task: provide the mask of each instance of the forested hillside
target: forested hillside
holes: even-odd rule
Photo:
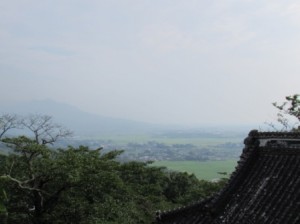
[[[51,117],[45,116],[30,116],[20,120],[13,116],[7,115],[1,117],[1,140],[9,149],[8,155],[1,155],[0,168],[0,207],[2,223],[33,223],[37,224],[60,223],[143,223],[152,223],[155,211],[161,209],[169,209],[199,200],[210,195],[223,185],[224,181],[214,183],[197,179],[194,175],[178,172],[171,172],[162,167],[149,166],[149,163],[133,161],[129,162],[121,162],[117,159],[123,152],[115,150],[104,153],[102,148],[92,150],[85,146],[58,148],[49,147],[53,142],[70,134],[70,132],[58,125],[52,123]],[[9,130],[18,127],[22,127],[28,135],[4,137]]]

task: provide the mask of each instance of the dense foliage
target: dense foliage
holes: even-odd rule
[[[0,165],[1,202],[2,216],[7,218],[6,223],[116,223],[151,223],[156,210],[171,208],[198,200],[209,195],[220,188],[222,183],[213,183],[199,180],[193,175],[185,173],[170,172],[161,167],[154,167],[145,162],[134,162],[122,163],[115,160],[122,151],[111,151],[103,154],[101,149],[93,150],[83,146],[76,148],[71,147],[54,150],[49,148],[44,144],[39,144],[36,140],[23,136],[13,138],[6,138],[2,140],[14,150],[9,156],[2,156]]]
[[[300,94],[293,94],[295,95],[285,97],[286,101],[280,104],[276,103],[273,103],[273,106],[277,108],[279,111],[277,114],[277,122],[282,126],[284,130],[293,131],[300,131],[299,120],[300,122]]]

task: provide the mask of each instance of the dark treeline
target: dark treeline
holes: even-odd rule
[[[54,124],[48,116],[32,116],[19,120],[12,116],[2,116],[0,120],[0,127],[4,131],[1,140],[9,149],[9,153],[0,155],[0,223],[31,223],[35,224],[66,223],[82,224],[99,223],[115,224],[120,223],[152,223],[156,210],[166,210],[193,202],[208,196],[219,189],[225,182],[213,183],[197,179],[194,175],[178,172],[171,172],[162,167],[151,167],[148,162],[121,162],[117,159],[123,151],[113,150],[105,153],[101,148],[92,150],[85,146],[58,148],[48,147],[59,138],[71,133]],[[5,137],[5,133],[12,128],[18,127],[27,128],[32,134],[28,136]]]

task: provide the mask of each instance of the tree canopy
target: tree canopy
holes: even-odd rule
[[[66,223],[82,224],[97,223],[111,224],[116,223],[151,223],[156,210],[174,208],[208,196],[220,188],[223,182],[215,183],[199,180],[192,174],[168,171],[163,167],[148,166],[150,162],[138,162],[134,161],[123,163],[118,160],[118,156],[123,152],[115,149],[104,154],[102,148],[92,150],[84,146],[53,149],[48,146],[59,137],[66,137],[65,132],[61,132],[61,127],[55,126],[45,117],[35,117],[32,123],[26,123],[25,127],[32,131],[33,135],[27,136],[4,137],[0,140],[11,148],[9,155],[0,155],[0,218],[3,223],[31,223],[35,224]],[[24,125],[24,120],[19,124]]]
[[[284,98],[287,100],[280,104],[276,103],[277,102],[273,103],[273,106],[279,110],[277,114],[277,120],[280,125],[282,125],[283,129],[286,130],[296,131],[300,131],[299,120],[300,122],[300,94],[293,94],[295,95],[287,96]]]

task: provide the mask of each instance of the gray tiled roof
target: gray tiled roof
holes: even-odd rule
[[[210,198],[191,205],[174,210],[158,214],[156,224],[217,224],[221,223],[226,224],[284,224],[296,224],[300,223],[300,133],[288,132],[259,132],[255,130],[250,132],[248,136],[245,140],[245,147],[239,161],[235,171],[232,175],[226,187],[217,194]]]

